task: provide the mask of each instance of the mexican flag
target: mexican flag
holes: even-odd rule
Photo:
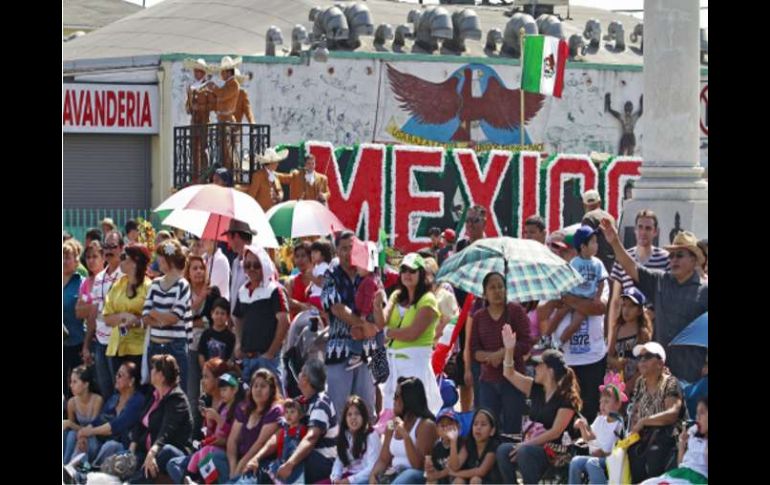
[[[210,484],[217,483],[218,479],[218,472],[213,461],[213,453],[209,453],[205,458],[200,461],[199,466],[199,472],[203,479],[206,484]]]
[[[564,70],[569,51],[567,42],[555,37],[540,35],[529,35],[524,37],[524,52],[522,64],[521,89],[524,91],[538,93],[557,97],[561,97],[564,85]]]

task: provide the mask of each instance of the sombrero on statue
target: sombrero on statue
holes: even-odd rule
[[[223,56],[218,67],[219,72],[220,71],[228,70],[232,69],[236,69],[236,67],[242,63],[242,57],[237,57],[234,59],[229,56]]]
[[[196,59],[189,58],[185,59],[183,65],[185,69],[194,70],[202,70],[206,72],[210,72],[212,66],[208,65],[204,59],[200,58]]]

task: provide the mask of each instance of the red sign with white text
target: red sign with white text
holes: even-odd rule
[[[129,85],[72,83],[74,84],[63,84],[62,109],[62,125],[64,133],[108,133],[131,134],[159,134],[159,93],[157,85]]]

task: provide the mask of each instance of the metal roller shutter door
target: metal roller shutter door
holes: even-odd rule
[[[150,204],[150,137],[145,135],[77,134],[65,134],[63,142],[63,208],[104,209],[147,209]]]

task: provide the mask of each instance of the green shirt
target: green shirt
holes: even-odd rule
[[[397,349],[420,347],[432,347],[435,333],[435,329],[439,319],[439,312],[437,300],[435,296],[432,292],[425,293],[415,305],[410,305],[405,311],[397,302],[399,292],[394,292],[390,299],[390,303],[394,306],[387,324],[388,328],[394,329],[401,328],[407,328],[412,325],[415,318],[421,308],[426,307],[433,309],[433,317],[430,323],[422,334],[415,341],[401,341],[395,338],[390,348]]]

